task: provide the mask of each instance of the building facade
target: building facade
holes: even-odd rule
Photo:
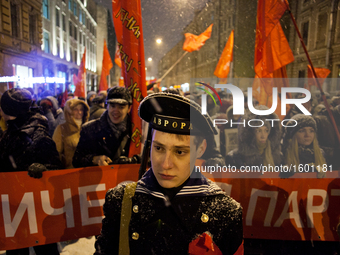
[[[3,92],[15,84],[5,77],[11,77],[20,73],[23,78],[27,78],[35,76],[39,77],[43,75],[42,59],[41,54],[42,26],[42,18],[41,14],[42,4],[40,0],[29,0],[25,1],[21,0],[1,0],[0,35],[0,76],[2,79],[0,85],[0,92]],[[19,86],[26,86],[21,82],[17,82]]]
[[[191,23],[184,29],[183,33],[189,32],[197,35],[201,33],[212,23],[214,24],[211,37],[200,50],[187,54],[181,61],[166,77],[163,81],[162,86],[171,86],[186,83],[199,78],[210,78],[210,80],[219,82],[213,73],[230,33],[233,28],[235,32],[233,61],[228,78],[251,78],[255,77],[254,68],[254,56],[256,25],[257,1],[236,0],[214,0],[207,3],[203,9],[196,12],[195,16]],[[335,0],[289,0],[291,10],[294,16],[314,66],[318,68],[328,68],[331,72],[324,84],[324,90],[332,94],[340,90],[340,66],[340,0]],[[281,19],[281,24],[294,55],[295,61],[287,66],[287,73],[289,78],[301,78],[293,81],[290,85],[304,87],[308,80],[302,79],[308,77],[308,61],[292,21],[287,11]],[[160,78],[184,52],[182,47],[184,38],[164,56],[158,64]]]
[[[87,90],[92,90],[96,88],[97,84],[97,23],[96,19],[97,15],[97,5],[91,0],[43,0],[42,14],[43,18],[42,44],[43,70],[45,76],[64,77],[67,85],[73,85],[73,74],[77,74],[83,54],[86,47],[86,64],[87,76],[86,78]]]
[[[305,43],[314,67],[319,68],[328,68],[331,72],[328,78],[334,79],[327,79],[323,86],[324,90],[333,94],[340,89],[339,76],[340,78],[340,2],[336,0],[292,0],[290,4],[292,12],[295,18],[304,42]],[[307,78],[308,72],[308,62],[304,51],[294,27],[292,21],[287,19],[285,23],[290,25],[286,26],[288,30],[288,39],[295,58],[294,62],[287,66],[287,73],[289,77],[298,78]],[[304,79],[300,79],[296,86],[303,87],[306,82]]]
[[[183,33],[201,34],[209,25],[213,23],[213,27],[211,37],[199,51],[188,53],[185,56],[180,62],[164,79],[161,85],[167,87],[201,80],[204,78],[209,78],[210,82],[218,83],[218,78],[213,75],[214,71],[223,50],[231,32],[234,28],[235,34],[235,45],[234,49],[233,62],[229,76],[237,78],[244,77],[254,78],[253,64],[254,62],[254,50],[256,19],[256,9],[257,1],[235,0],[213,0],[206,3],[205,7],[201,10],[195,12],[194,19],[184,28]],[[185,53],[182,49],[184,41],[184,35],[183,39],[164,56],[160,61],[158,67],[158,76],[160,77]]]

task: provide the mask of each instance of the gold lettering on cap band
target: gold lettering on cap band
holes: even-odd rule
[[[151,124],[153,128],[160,130],[164,132],[174,133],[183,134],[188,134],[188,135],[196,129],[193,128],[193,124],[192,123],[191,124],[189,119],[180,118],[171,116],[166,116],[154,114],[152,121],[149,123]]]

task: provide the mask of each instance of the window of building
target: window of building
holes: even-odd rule
[[[56,41],[57,55],[59,58],[60,56],[60,41],[58,38]]]
[[[74,26],[74,39],[77,40],[77,28],[78,27]]]
[[[36,16],[34,15],[29,15],[29,34],[30,42],[31,44],[35,44],[36,42]]]
[[[50,19],[49,3],[49,0],[43,0],[43,15],[46,19]]]
[[[17,10],[17,5],[12,2],[11,3],[11,20],[12,36],[14,37],[18,37],[19,35],[18,16],[17,13],[18,13]]]
[[[229,16],[228,20],[229,18],[228,27],[229,28],[230,28],[234,25],[233,24],[232,16]]]
[[[305,22],[302,25],[302,34],[303,40],[306,46],[308,45],[308,41],[309,29],[309,21]]]
[[[67,32],[66,31],[66,16],[63,12],[62,17],[62,25],[63,31]]]
[[[85,11],[83,11],[83,16],[82,14],[83,19],[82,17],[82,22],[85,26],[85,22],[86,18]]]
[[[79,43],[81,46],[82,42],[82,33],[83,32],[79,31]]]
[[[327,26],[328,16],[326,12],[321,14],[318,17],[317,34],[317,46],[320,45],[325,45],[326,41],[327,30]]]
[[[70,62],[73,62],[73,55],[72,57],[73,53],[71,46],[69,49],[70,57]]]
[[[44,30],[43,36],[43,40],[44,52],[46,53],[50,53],[50,42],[49,33],[45,31]]]
[[[298,78],[299,78],[298,82],[298,86],[304,88],[305,84],[305,70],[300,70],[298,74]]]
[[[82,20],[82,11],[80,7],[79,9],[79,21],[81,24]]]
[[[83,35],[83,45],[85,48],[86,42],[85,35]]]
[[[74,52],[74,63],[78,64],[77,63],[77,58],[78,60],[77,51],[76,49]]]
[[[73,28],[72,23],[73,22],[69,21],[69,34],[72,38],[72,34]]]
[[[73,4],[73,13],[77,18],[77,10],[78,6],[76,1],[74,1]]]
[[[59,8],[56,8],[56,26],[59,27],[60,25],[60,12]]]
[[[71,10],[72,12],[73,2],[72,0],[69,0],[68,5],[69,10]]]
[[[66,42],[63,42],[63,59],[66,59]]]

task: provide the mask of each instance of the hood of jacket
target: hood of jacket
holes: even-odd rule
[[[255,133],[256,128],[248,126],[248,121],[254,119],[258,119],[262,120],[265,124],[270,126],[270,132],[268,138],[271,144],[272,153],[274,161],[279,160],[280,156],[280,152],[281,130],[280,121],[264,121],[267,119],[279,119],[279,117],[274,113],[264,116],[257,115],[252,113],[248,110],[247,110],[241,121],[245,120],[245,128],[242,124],[238,126],[238,152],[246,156],[254,155],[259,154],[256,144],[256,140]],[[268,110],[268,107],[262,105],[255,107],[258,110]],[[259,125],[259,121],[256,123],[252,121],[251,125]]]
[[[8,128],[10,131],[15,129],[21,132],[25,133],[29,136],[33,134],[33,133],[36,129],[40,129],[44,131],[48,136],[48,123],[47,118],[38,112],[34,111],[30,111],[29,113],[24,116],[20,116],[13,120],[8,121]]]
[[[80,104],[83,105],[84,109],[83,122],[83,124],[87,122],[90,116],[89,107],[83,100],[79,100],[79,99],[74,98],[66,101],[64,108],[64,111],[65,119],[67,123],[77,127],[77,125],[72,116],[72,112],[74,108],[75,107]]]
[[[56,111],[60,108],[58,104],[58,101],[55,97],[51,96],[47,96],[46,99],[48,99],[52,104],[54,110]]]

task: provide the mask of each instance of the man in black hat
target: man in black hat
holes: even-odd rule
[[[43,171],[57,169],[61,169],[61,164],[56,146],[53,140],[48,136],[48,123],[46,118],[31,108],[32,100],[30,92],[24,89],[10,89],[5,92],[1,99],[1,114],[7,123],[8,128],[0,142],[0,172],[28,171],[30,177],[38,178],[42,177]],[[34,248],[37,255],[53,254],[59,254],[56,243],[52,244],[36,246]],[[28,248],[7,251],[6,255],[28,254]]]
[[[139,109],[139,116],[149,124],[150,128],[143,156],[143,160],[151,144],[151,167],[137,183],[132,183],[115,187],[107,192],[103,209],[105,217],[103,221],[101,233],[95,244],[96,250],[95,255],[123,254],[207,254],[208,249],[213,254],[234,254],[242,243],[243,238],[242,223],[242,209],[239,203],[228,196],[213,182],[207,179],[199,173],[193,171],[196,159],[201,157],[211,145],[212,141],[206,138],[217,132],[209,116],[201,114],[201,110],[199,105],[182,96],[168,93],[155,93],[145,98],[141,103]]]
[[[139,163],[139,156],[137,155],[128,159],[130,141],[132,126],[129,114],[132,107],[132,97],[130,91],[126,88],[115,86],[108,93],[106,101],[108,105],[106,110],[99,119],[91,121],[83,125],[80,135],[80,139],[73,158],[73,166],[78,167],[97,166],[95,165],[104,166],[113,163],[119,164],[126,163]]]
[[[104,112],[106,111],[105,104],[106,96],[102,95],[98,95],[92,100],[92,104],[90,108],[90,114],[89,121],[99,119]]]

